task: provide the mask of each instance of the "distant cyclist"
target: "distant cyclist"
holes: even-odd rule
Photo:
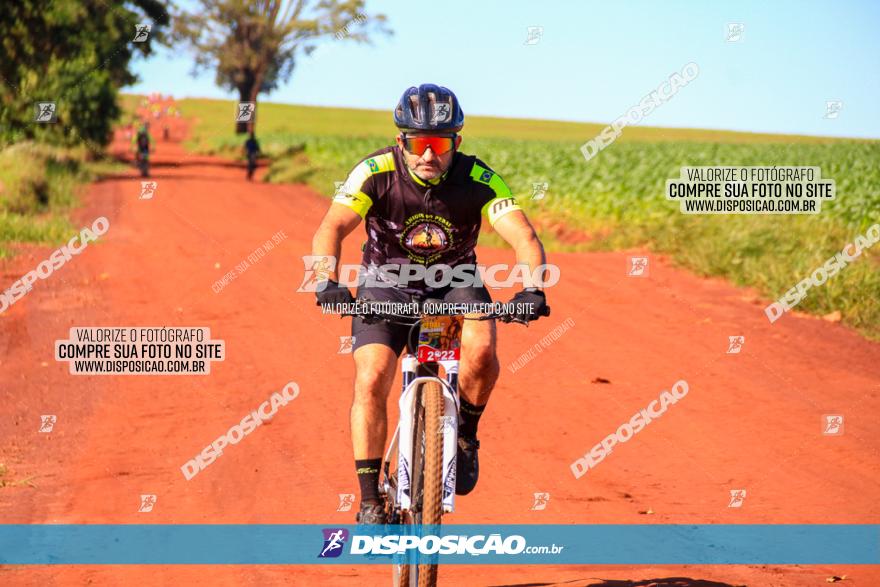
[[[405,90],[393,114],[399,132],[395,145],[370,154],[354,168],[336,196],[313,239],[313,256],[339,258],[342,241],[364,219],[367,236],[361,268],[374,279],[389,281],[379,269],[384,264],[457,266],[476,264],[475,246],[484,215],[498,234],[514,249],[517,263],[526,264],[532,274],[545,260],[543,247],[505,182],[478,158],[458,152],[465,117],[455,95],[448,89],[430,83]],[[354,318],[352,324],[353,348],[356,376],[351,418],[352,444],[362,500],[356,521],[365,524],[385,524],[386,516],[377,487],[387,429],[386,402],[394,377],[397,358],[406,344],[409,327]],[[456,493],[462,496],[474,490],[479,474],[477,426],[500,371],[495,349],[496,330],[494,321],[470,321],[464,323],[459,381],[461,400],[457,463]],[[432,288],[421,282],[384,288],[361,286],[357,292],[359,298],[402,302],[429,297],[455,302],[492,302],[485,286]],[[526,287],[512,299],[523,309],[516,317],[523,320],[536,320],[546,306],[545,295],[539,287]],[[339,284],[336,271],[326,272],[317,294],[318,304],[334,304],[354,301],[348,288]]]
[[[149,133],[149,123],[145,122],[132,139],[132,143],[136,153],[136,161],[143,177],[149,176],[149,156],[150,152],[153,148],[153,140]]]
[[[251,180],[257,165],[257,159],[260,153],[260,147],[258,142],[255,137],[255,133],[252,131],[249,136],[244,145],[244,148],[247,159],[247,179]]]

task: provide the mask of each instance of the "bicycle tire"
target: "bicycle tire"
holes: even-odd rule
[[[420,386],[415,391],[412,443],[413,450],[411,466],[410,492],[411,498],[411,510],[403,515],[402,525],[420,526],[422,515],[419,507],[423,491],[423,467],[424,459],[423,446],[425,423],[425,412],[422,401],[424,386]],[[396,587],[416,587],[418,578],[417,565],[402,564],[398,568],[399,575],[396,582]]]
[[[421,524],[436,528],[441,524],[443,488],[443,448],[442,421],[444,402],[440,382],[430,381],[422,385],[422,401],[424,408],[424,435],[425,440],[424,463],[422,482],[423,494],[421,514]],[[438,564],[419,564],[418,587],[435,587],[437,583]],[[436,562],[436,554],[431,557]]]
[[[444,405],[442,391],[439,382],[429,382],[421,385],[417,391],[413,433],[412,493],[413,505],[420,504],[414,513],[406,514],[401,522],[407,525],[430,525],[436,527],[440,524],[442,512],[442,480],[443,438],[440,425]],[[435,587],[437,583],[438,567],[436,563],[420,564],[416,565],[400,565],[395,570],[395,586],[408,587],[415,584],[419,587]],[[433,555],[430,560],[435,561],[437,555]]]

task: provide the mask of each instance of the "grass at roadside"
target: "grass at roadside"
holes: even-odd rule
[[[30,142],[22,142],[10,146],[0,151],[0,259],[11,254],[11,243],[40,243],[59,244],[70,237],[77,229],[68,221],[68,212],[77,202],[77,190],[100,173],[115,169],[114,164],[90,160],[86,149],[68,149]]]
[[[675,262],[702,275],[723,276],[740,285],[752,286],[769,298],[778,298],[880,219],[880,142],[683,129],[627,128],[620,139],[587,163],[579,150],[580,145],[600,132],[602,125],[469,117],[462,149],[480,156],[504,177],[541,231],[541,235],[551,250],[619,249],[641,246],[670,255]],[[393,141],[394,130],[387,112],[265,104],[258,105],[258,135],[264,151],[274,158],[267,179],[274,182],[304,182],[327,195],[361,157]],[[678,176],[681,165],[821,166],[823,176],[837,181],[837,201],[823,203],[822,214],[810,216],[687,216],[679,213],[678,204],[664,200],[664,180]],[[820,315],[840,310],[844,321],[872,338],[880,339],[880,248],[880,243],[821,287],[814,287],[796,309]],[[189,147],[195,150],[238,156],[243,139],[232,134],[233,102],[210,100],[183,100],[183,113],[196,121]],[[549,182],[548,196],[536,202],[529,198],[534,182]],[[497,242],[490,233],[485,242]]]

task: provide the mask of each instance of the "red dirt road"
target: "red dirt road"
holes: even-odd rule
[[[99,215],[110,219],[110,231],[0,316],[0,460],[8,469],[4,481],[32,481],[0,487],[0,523],[353,523],[354,512],[336,512],[340,493],[357,493],[348,430],[352,359],[336,352],[349,321],[320,315],[311,294],[297,294],[303,255],[328,202],[306,188],[245,182],[243,169],[220,159],[186,156],[178,144],[159,142],[153,178],[159,184],[154,199],[139,200],[140,179],[133,173],[91,185],[75,225],[88,227]],[[626,277],[627,253],[552,254],[564,277],[548,296],[554,315],[531,326],[499,325],[502,375],[481,425],[481,481],[475,493],[458,501],[452,523],[880,523],[877,414],[880,410],[880,348],[839,325],[790,314],[769,325],[757,296],[719,280],[700,279],[655,257],[648,278]],[[878,567],[846,566],[445,566],[440,573],[442,585],[822,586],[831,575],[847,575],[844,585],[880,585]],[[213,364],[210,376],[74,376],[54,358],[54,340],[66,338],[70,326],[164,326],[210,326],[212,337],[226,341],[227,359]],[[390,574],[384,566],[312,566],[69,566],[0,568],[0,585],[386,585]],[[298,399],[188,482],[179,467],[290,380],[300,384]],[[579,480],[568,466],[679,379],[689,382],[689,394]],[[211,286],[280,230],[289,237],[216,294]],[[51,248],[25,248],[17,258],[2,264],[2,290],[48,256]],[[568,317],[575,325],[515,373],[507,366]],[[844,435],[821,435],[822,414],[845,415]],[[512,262],[511,251],[480,249],[480,262]],[[345,261],[356,261],[363,236],[361,228],[348,244]],[[137,513],[141,493],[159,496],[152,513]],[[38,433],[42,413],[58,415],[52,433]],[[726,354],[729,335],[746,336],[740,354]],[[732,489],[748,491],[742,508],[728,508]],[[546,510],[531,511],[536,491],[551,494]],[[513,291],[497,290],[496,299],[508,299]]]

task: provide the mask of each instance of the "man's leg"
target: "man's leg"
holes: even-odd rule
[[[460,417],[457,464],[456,491],[457,495],[466,495],[474,489],[479,478],[477,427],[501,369],[496,354],[496,326],[494,320],[485,321],[465,320],[462,332],[462,355],[459,368]],[[445,301],[491,302],[491,298],[486,288],[454,288],[445,297]]]
[[[473,320],[465,320],[462,333],[462,357],[459,369],[459,389],[463,403],[482,410],[488,402],[492,390],[500,372],[500,368],[496,353],[496,326],[494,320],[481,321]],[[462,413],[468,435],[475,436],[478,418],[468,418],[466,413]]]
[[[387,432],[386,402],[394,378],[397,359],[397,354],[388,346],[381,344],[368,344],[357,349],[353,353],[356,371],[353,402],[351,409],[351,427],[354,456],[356,460],[382,458]]]
[[[361,501],[357,522],[367,524],[385,524],[384,506],[379,494],[378,486],[387,428],[386,402],[393,379],[397,356],[391,348],[381,344],[368,344],[353,351],[356,373],[353,401],[350,414],[352,441],[357,476],[360,489]]]
[[[352,334],[354,338],[353,355],[356,371],[353,400],[350,415],[352,442],[355,464],[361,495],[360,511],[357,517],[358,522],[368,524],[380,524],[385,522],[384,506],[379,494],[379,477],[387,431],[386,403],[394,377],[398,355],[405,343],[405,338],[408,328],[381,322],[367,324],[362,318],[354,318],[352,324]],[[391,294],[382,291],[374,292],[358,290],[358,297],[383,300]]]
[[[479,321],[475,320],[465,320],[462,331],[462,355],[459,367],[459,390],[463,408],[462,417],[464,421],[460,430],[470,436],[476,436],[476,428],[479,417],[488,401],[492,390],[500,372],[500,368],[496,353],[496,325],[494,320]],[[458,303],[492,303],[491,297],[486,287],[463,287],[450,289],[443,297],[444,301]]]

